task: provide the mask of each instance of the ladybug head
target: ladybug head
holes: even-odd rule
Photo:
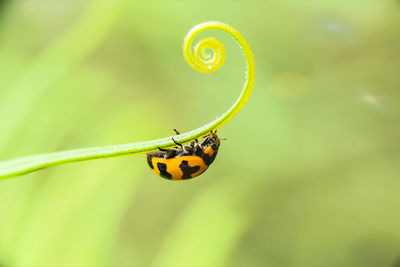
[[[211,146],[213,150],[218,150],[220,144],[220,140],[217,135],[216,132],[211,131],[209,135],[205,137],[207,138],[203,141],[202,146],[203,147]]]

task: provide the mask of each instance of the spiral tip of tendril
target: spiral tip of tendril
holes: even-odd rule
[[[199,33],[207,29],[207,27],[202,25],[197,25],[191,29],[185,38],[184,43],[183,52],[184,50],[184,56],[190,66],[199,72],[208,73],[214,72],[221,68],[224,63],[226,59],[226,53],[224,45],[220,41],[215,38],[203,38],[191,49],[193,40]]]

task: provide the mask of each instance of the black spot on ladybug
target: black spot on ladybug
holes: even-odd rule
[[[157,165],[158,168],[160,172],[160,176],[161,176],[167,179],[172,179],[171,173],[170,175],[167,171],[167,165],[163,163],[158,162]]]
[[[147,156],[147,160],[148,164],[152,170],[153,168],[154,170],[154,167],[152,163],[152,155],[151,157],[148,153]]]
[[[203,154],[203,156],[202,157],[206,165],[209,166],[214,160],[215,159],[218,152],[218,150],[215,150],[213,155],[211,156],[210,156],[207,154]]]
[[[183,179],[187,179],[192,178],[191,175],[198,171],[200,168],[200,166],[189,167],[188,162],[189,161],[183,160],[181,164],[179,166],[183,173],[182,178]]]

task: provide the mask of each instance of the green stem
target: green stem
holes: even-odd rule
[[[254,59],[250,48],[247,42],[238,31],[226,24],[218,22],[204,22],[193,27],[185,37],[183,50],[185,58],[194,69],[205,73],[216,71],[223,65],[225,58],[225,50],[222,44],[216,38],[206,38],[201,40],[194,48],[192,53],[192,41],[199,33],[209,29],[214,29],[221,30],[231,35],[239,44],[243,52],[246,62],[246,80],[242,92],[237,100],[228,111],[213,121],[199,128],[183,134],[173,137],[180,142],[185,143],[207,134],[212,130],[218,129],[230,120],[237,114],[247,101],[251,94],[254,83]],[[164,138],[148,141],[118,145],[79,149],[25,157],[7,161],[0,163],[0,178],[6,178],[24,174],[41,169],[56,165],[72,162],[104,158],[148,152],[156,149],[174,146],[170,136]],[[205,49],[212,49],[213,55],[207,54]]]

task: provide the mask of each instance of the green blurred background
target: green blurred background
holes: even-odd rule
[[[242,33],[253,49],[256,65],[256,81],[253,95],[239,115],[220,130],[220,136],[228,139],[222,143],[217,160],[204,175],[186,182],[172,182],[158,177],[148,168],[144,155],[98,160],[55,167],[20,177],[0,181],[0,266],[379,266],[392,266],[400,255],[400,129],[398,121],[400,110],[400,5],[399,1],[156,1],[3,1],[0,7],[0,161],[27,155],[77,148],[128,143],[170,136],[174,127],[184,132],[202,125],[224,112],[238,96],[244,81],[244,62],[237,44],[223,33],[211,31],[201,35],[217,37],[226,45],[228,58],[223,69],[213,74],[199,74],[188,66],[182,55],[183,38],[191,27],[203,21],[216,20],[230,24]]]

